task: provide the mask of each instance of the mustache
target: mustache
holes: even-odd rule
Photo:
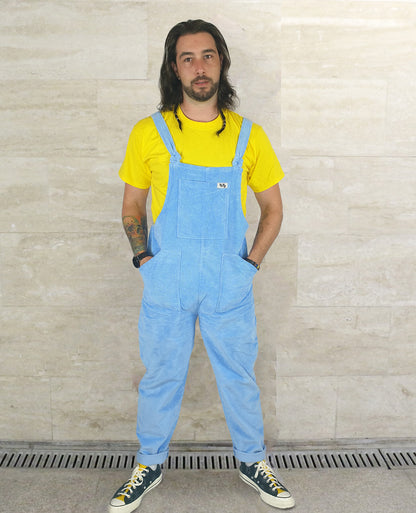
[[[205,76],[201,76],[196,78],[191,81],[191,85],[192,85],[202,80],[207,81],[208,81],[212,84],[213,84],[213,80],[210,78]]]

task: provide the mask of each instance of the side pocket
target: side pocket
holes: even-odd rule
[[[180,303],[179,280],[180,274],[181,256],[180,252],[166,251],[162,250],[141,267],[139,269],[144,282],[143,301],[148,304],[174,310],[180,310]]]
[[[220,281],[219,294],[216,311],[221,312],[227,311],[235,308],[242,304],[247,297],[252,294],[252,290],[253,276],[257,273],[257,269],[238,255],[234,254],[224,254],[222,258],[222,264],[220,276]]]

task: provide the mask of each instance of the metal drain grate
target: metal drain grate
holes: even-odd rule
[[[223,452],[219,453],[212,452],[202,453],[177,453],[173,452],[168,457],[167,461],[161,466],[167,469],[188,470],[226,470],[237,469],[238,467],[237,461],[232,452],[226,453]]]
[[[355,449],[347,450],[298,451],[284,452],[276,452],[268,456],[269,462],[272,467],[280,469],[335,469],[358,468],[382,468],[387,466],[377,449],[372,451]]]
[[[385,449],[380,451],[385,461],[387,466],[391,469],[400,468],[416,468],[416,449],[402,450]]]
[[[380,468],[394,469],[403,468],[416,468],[416,449],[350,449],[291,450],[271,451],[267,456],[269,464],[276,469],[337,469]],[[56,448],[40,447],[27,447],[15,448],[0,446],[0,468],[64,469],[132,469],[135,464],[135,450],[100,450],[96,447],[89,449],[65,447],[61,446]],[[217,450],[211,445],[206,451],[178,450],[173,450],[163,465],[164,469],[179,470],[230,470],[238,468],[238,463],[231,450]]]
[[[8,451],[0,451],[0,468],[42,468],[65,469],[117,469],[134,468],[135,454],[124,454],[105,452],[76,452],[62,449],[59,451]]]

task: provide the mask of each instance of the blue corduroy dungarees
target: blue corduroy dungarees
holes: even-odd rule
[[[170,155],[169,178],[167,193],[163,208],[149,234],[148,249],[154,257],[140,268],[144,287],[139,323],[140,355],[146,370],[139,387],[137,434],[140,444],[137,461],[146,465],[162,463],[167,457],[169,443],[178,419],[194,340],[195,324],[198,316],[202,337],[214,371],[236,458],[247,463],[265,459],[263,423],[258,387],[255,380],[254,367],[258,349],[252,283],[257,268],[243,259],[247,254],[245,235],[248,225],[241,206],[241,182],[243,157],[251,131],[251,122],[244,118],[232,164],[228,167],[204,167],[181,163],[171,135],[161,113],[151,116]]]

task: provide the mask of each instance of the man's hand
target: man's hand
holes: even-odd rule
[[[153,258],[152,256],[148,256],[148,257],[143,258],[140,263],[141,267],[147,262]]]

